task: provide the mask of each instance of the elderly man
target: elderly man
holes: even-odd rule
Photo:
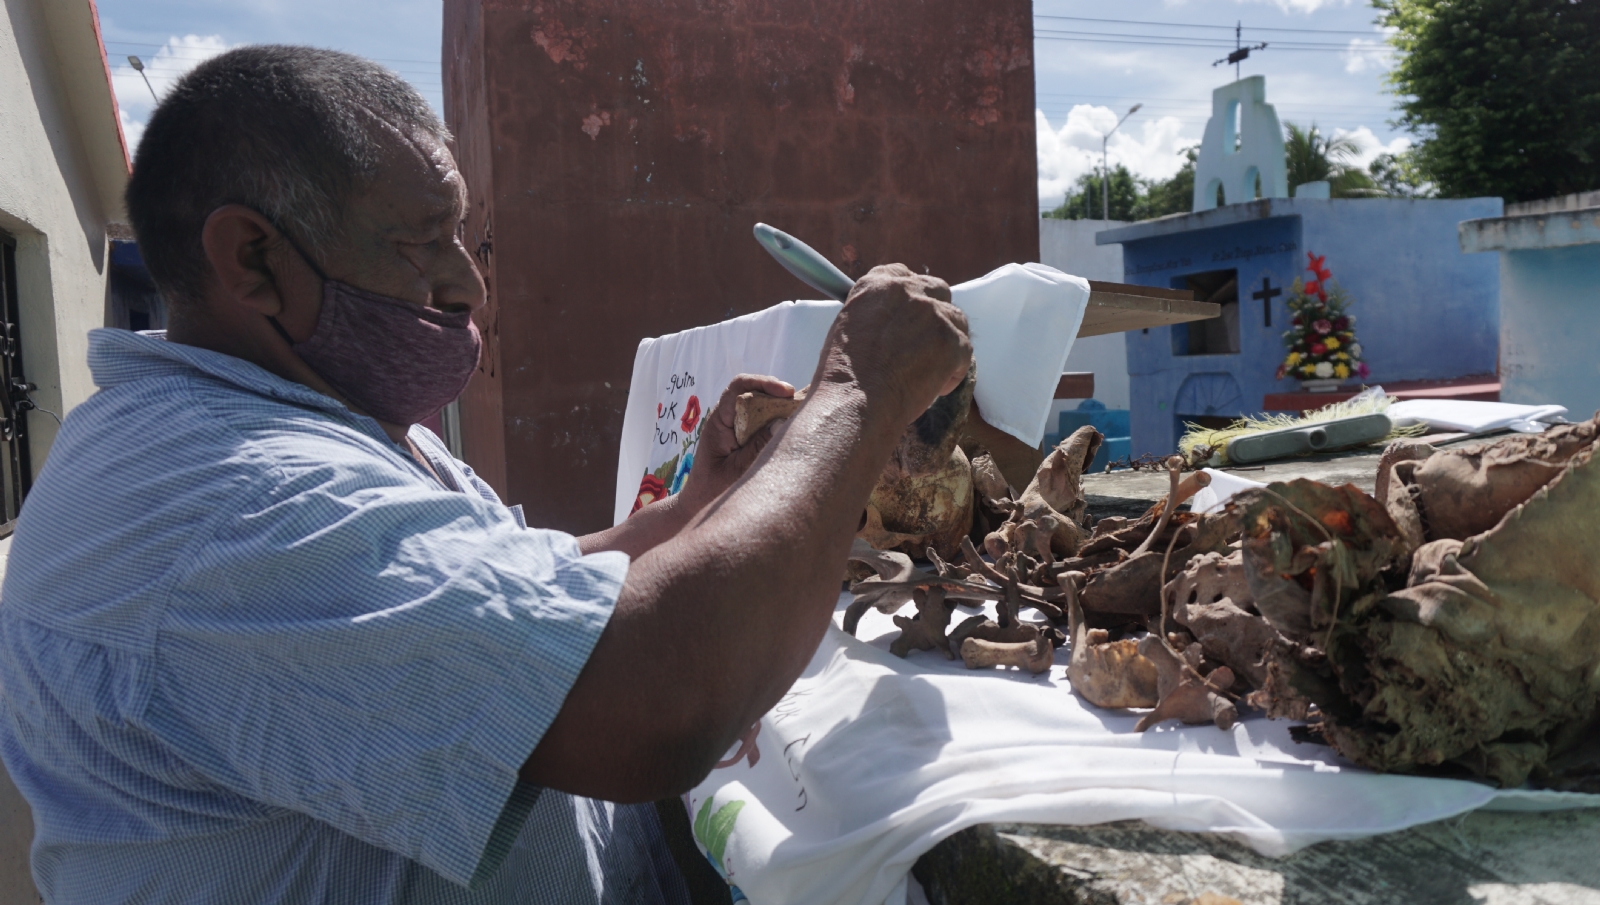
[[[596,536],[530,529],[418,422],[457,395],[476,366],[480,341],[470,318],[485,288],[458,236],[466,195],[441,125],[413,89],[384,69],[347,55],[300,48],[254,46],[209,60],[179,83],[149,121],[128,190],[129,212],[151,273],[168,298],[171,326],[166,336],[95,330],[88,357],[100,391],[68,417],[18,525],[0,607],[0,752],[34,810],[33,873],[48,902],[69,903],[646,902],[682,900],[683,884],[660,844],[650,801],[688,790],[799,674],[829,621],[845,554],[873,482],[906,424],[967,372],[965,322],[938,280],[880,267],[860,283],[830,333],[807,401],[787,424],[739,449],[731,436],[732,397],[743,389],[790,392],[772,379],[740,378],[714,411],[685,491]]]

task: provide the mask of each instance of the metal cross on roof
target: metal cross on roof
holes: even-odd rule
[[[1252,50],[1259,50],[1264,49],[1269,45],[1265,42],[1249,46],[1242,46],[1242,20],[1236,20],[1236,50],[1232,52],[1226,57],[1213,62],[1213,66],[1225,64],[1233,64],[1236,68],[1236,82],[1240,77],[1240,65],[1242,61],[1248,58]]]

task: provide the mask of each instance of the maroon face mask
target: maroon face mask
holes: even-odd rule
[[[432,415],[460,395],[478,364],[482,339],[469,311],[448,312],[367,291],[327,278],[310,258],[301,252],[308,265],[324,280],[322,306],[313,335],[304,343],[294,343],[274,318],[272,322],[301,359],[351,403],[377,420],[410,426]]]

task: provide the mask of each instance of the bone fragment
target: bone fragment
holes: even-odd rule
[[[793,398],[776,397],[757,393],[744,393],[738,397],[735,404],[734,429],[736,443],[741,446],[768,424],[774,421],[791,417],[807,397],[809,387],[798,389]]]
[[[1135,557],[1149,550],[1158,536],[1163,532],[1178,504],[1181,485],[1179,477],[1183,463],[1182,457],[1172,455],[1166,461],[1170,479],[1171,487],[1161,514],[1154,528],[1132,555]],[[1194,492],[1199,491],[1197,485]]]
[[[1200,676],[1196,668],[1196,657],[1186,659],[1175,654],[1172,648],[1159,637],[1151,635],[1139,640],[1138,652],[1151,661],[1157,670],[1160,702],[1136,724],[1135,731],[1142,732],[1167,719],[1178,719],[1187,724],[1213,723],[1222,730],[1231,729],[1238,717],[1236,706],[1224,696],[1234,681],[1234,674],[1225,666],[1219,667],[1206,676]]]
[[[1154,664],[1138,653],[1138,640],[1128,638],[1110,643],[1108,633],[1102,629],[1088,629],[1074,593],[1069,596],[1071,654],[1067,674],[1074,690],[1089,703],[1105,708],[1143,708],[1156,706],[1158,702],[1158,676]],[[1063,575],[1063,587],[1072,587],[1072,580]]]
[[[1437,451],[1432,445],[1411,439],[1402,439],[1389,444],[1383,451],[1377,467],[1374,497],[1380,506],[1387,506],[1392,475],[1393,466],[1401,462],[1422,460],[1427,458]]]
[[[1033,479],[1017,500],[1017,508],[1006,523],[985,538],[985,547],[990,554],[997,557],[1008,551],[1021,551],[1025,547],[1017,535],[1023,522],[1032,521],[1035,526],[1050,526],[1050,550],[1055,556],[1072,557],[1091,533],[1079,524],[1085,519],[1086,505],[1081,486],[1083,469],[1093,458],[1104,438],[1097,430],[1086,426],[1076,431],[1061,443],[1042,463]]]
[[[891,642],[890,653],[904,658],[913,650],[937,650],[947,659],[953,659],[953,654],[948,647],[945,632],[948,627],[954,606],[953,601],[947,601],[943,588],[933,587],[925,590],[920,588],[913,593],[918,615],[914,619],[897,615],[893,617],[895,624],[902,629],[902,634]]]
[[[962,642],[960,650],[962,660],[969,669],[993,668],[999,666],[1015,667],[1037,674],[1047,671],[1053,663],[1053,650],[1047,639],[1041,634],[1035,640],[1008,643],[988,641],[968,635]]]

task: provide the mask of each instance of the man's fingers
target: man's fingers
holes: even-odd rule
[[[734,426],[738,396],[743,394],[755,392],[782,398],[793,398],[796,389],[789,384],[774,377],[750,374],[740,374],[733,378],[724,390],[713,415],[716,422],[730,429]]]
[[[758,392],[781,398],[792,398],[795,393],[795,386],[771,376],[748,374],[740,374],[730,381],[727,392],[735,396],[748,392]]]

